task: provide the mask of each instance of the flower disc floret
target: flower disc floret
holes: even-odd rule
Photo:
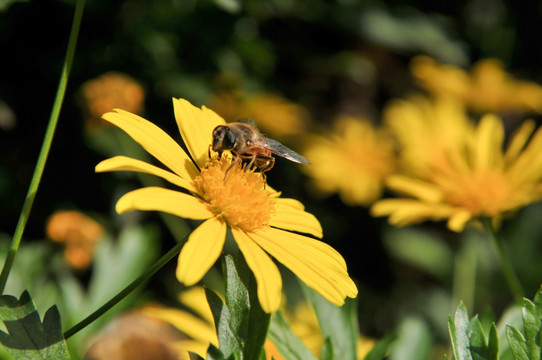
[[[239,229],[248,232],[268,227],[270,219],[274,213],[276,201],[271,192],[265,190],[265,181],[260,173],[255,173],[253,169],[246,169],[240,161],[233,161],[225,157],[219,158],[212,158],[206,168],[202,169],[201,174],[195,180],[198,191],[203,200],[209,205],[211,211],[226,222],[230,227]]]

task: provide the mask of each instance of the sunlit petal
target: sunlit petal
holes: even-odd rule
[[[146,187],[129,192],[120,198],[116,205],[116,209],[119,214],[134,210],[156,211],[160,211],[172,214],[184,218],[200,220],[209,218],[214,216],[205,203],[193,196],[180,192],[159,187]]]
[[[208,159],[209,146],[212,144],[212,131],[216,126],[226,123],[223,119],[211,110],[205,107],[197,108],[184,99],[173,99],[174,111],[178,127],[184,141],[190,153],[201,169]]]
[[[194,230],[180,252],[176,274],[178,280],[186,286],[192,286],[202,279],[206,273],[217,260],[223,248],[226,236],[226,224],[220,219],[214,217],[207,220]]]
[[[132,171],[150,174],[163,178],[171,183],[188,190],[194,192],[196,191],[192,181],[183,178],[176,174],[139,160],[123,156],[117,156],[105,160],[96,165],[95,171],[98,172],[125,171]]]
[[[200,173],[188,156],[177,143],[171,137],[158,127],[152,123],[136,115],[120,109],[115,109],[114,112],[110,112],[103,115],[103,118],[125,131],[129,135],[137,142],[148,152],[165,165],[181,177],[188,179],[194,178]]]
[[[270,229],[254,231],[248,235],[267,252],[297,275],[302,281],[329,301],[338,306],[343,305],[345,297],[355,297],[357,293],[357,287],[348,275],[344,261],[335,250],[325,243],[296,234],[281,230],[270,228]]]
[[[289,202],[283,203],[281,199],[277,199],[275,213],[270,221],[270,225],[278,228],[311,234],[319,238],[322,238],[323,234],[321,225],[314,215],[291,206]]]
[[[277,267],[269,256],[246,234],[241,230],[232,228],[233,235],[249,267],[252,271],[256,279],[258,298],[263,310],[268,313],[272,313],[279,308],[281,301],[282,282],[281,275]]]

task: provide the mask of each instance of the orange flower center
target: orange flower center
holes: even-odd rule
[[[247,232],[269,226],[269,222],[274,212],[276,202],[272,192],[265,190],[266,183],[263,177],[253,169],[249,170],[242,166],[241,161],[232,161],[225,157],[220,158],[214,157],[209,162],[206,168],[202,169],[201,174],[195,180],[200,196],[207,202],[214,213],[228,223],[231,228],[238,228]]]
[[[441,177],[434,180],[442,188],[448,203],[466,208],[474,214],[493,216],[507,210],[507,203],[512,193],[509,183],[502,172],[492,169],[480,170],[470,173],[458,174],[452,177]]]

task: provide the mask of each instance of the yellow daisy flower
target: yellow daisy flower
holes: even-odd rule
[[[311,159],[312,166],[304,167],[303,171],[311,177],[315,189],[323,194],[338,193],[345,204],[368,206],[381,196],[384,179],[393,172],[395,167],[394,152],[394,144],[392,138],[382,130],[375,129],[369,121],[348,116],[343,116],[337,120],[332,131],[325,136],[319,135],[309,135],[304,138],[304,155]]]
[[[513,136],[505,152],[503,152],[504,130],[501,120],[493,115],[485,115],[477,126],[464,134],[464,140],[457,143],[455,148],[448,147],[445,157],[441,157],[439,162],[432,162],[430,170],[424,178],[405,175],[392,175],[386,183],[391,189],[403,195],[405,198],[380,200],[373,205],[371,211],[374,216],[388,216],[391,224],[399,226],[418,223],[428,220],[447,220],[448,228],[454,231],[461,231],[469,221],[481,217],[490,217],[497,220],[503,215],[542,198],[542,159],[540,155],[542,148],[542,130],[535,131],[535,124],[530,121],[525,122]]]
[[[239,161],[232,164],[228,157],[208,159],[212,131],[217,125],[226,124],[222,118],[206,107],[197,108],[184,99],[173,99],[175,118],[189,155],[167,134],[150,122],[136,115],[119,109],[105,114],[103,118],[122,129],[171,171],[129,157],[119,156],[102,161],[96,168],[97,172],[112,171],[137,171],[161,177],[180,188],[176,190],[154,187],[141,188],[124,195],[116,204],[118,214],[134,210],[161,211],[185,218],[204,221],[190,235],[180,253],[176,274],[179,281],[187,286],[196,284],[217,260],[224,246],[227,228],[231,229],[234,238],[248,265],[256,277],[258,298],[264,311],[271,313],[278,309],[281,299],[282,282],[279,270],[269,255],[273,257],[295,273],[299,278],[329,301],[337,305],[343,305],[345,297],[356,297],[357,289],[347,272],[346,264],[342,256],[327,244],[299,233],[303,233],[322,238],[322,227],[313,215],[304,211],[304,206],[296,200],[280,198],[278,193],[266,186],[264,178],[253,170],[245,170]]]
[[[414,96],[407,100],[397,99],[390,102],[384,110],[383,115],[384,123],[392,132],[400,146],[399,160],[402,172],[419,177],[426,177],[433,165],[443,161],[449,148],[455,147],[464,140],[466,133],[472,131],[473,124],[466,114],[463,104],[455,98],[440,96],[431,100],[421,96]]]
[[[505,72],[503,64],[496,59],[483,59],[472,66],[470,74],[460,68],[450,65],[440,64],[436,61],[426,56],[420,56],[413,59],[411,66],[412,73],[420,85],[432,94],[437,95],[455,96],[465,102],[470,108],[480,111],[500,112],[531,111],[542,112],[542,86],[532,82],[517,79]]]

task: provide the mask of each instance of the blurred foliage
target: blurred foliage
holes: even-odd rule
[[[542,83],[542,50],[538,37],[542,30],[540,3],[505,0],[464,0],[459,2],[320,0],[197,0],[121,1],[87,0],[68,92],[43,178],[6,293],[19,295],[27,288],[41,313],[58,303],[64,327],[72,325],[134,278],[158,255],[189,232],[194,223],[153,214],[136,213],[118,217],[113,210],[117,197],[151,179],[130,174],[94,174],[94,165],[111,154],[144,154],[130,146],[115,129],[89,129],[88,111],[83,103],[81,88],[86,82],[112,71],[123,73],[138,83],[145,94],[141,114],[180,140],[171,117],[171,97],[183,97],[198,105],[207,105],[218,93],[276,94],[308,111],[309,129],[328,134],[336,117],[345,114],[380,122],[382,106],[417,89],[407,67],[415,55],[428,55],[441,62],[466,68],[482,58],[498,58],[516,77]],[[364,206],[346,206],[336,194],[324,199],[312,193],[306,176],[293,164],[278,160],[267,181],[286,196],[299,199],[322,223],[326,240],[343,255],[360,290],[357,306],[360,333],[389,340],[383,348],[399,349],[390,359],[408,358],[408,354],[427,354],[427,358],[441,358],[449,342],[446,319],[462,299],[471,313],[479,313],[482,325],[501,319],[518,320],[517,313],[509,309],[510,300],[493,254],[477,228],[461,235],[451,234],[440,224],[392,230],[383,219],[372,219]],[[59,76],[73,14],[73,0],[16,1],[0,0],[0,231],[3,255],[16,224],[39,150]],[[58,209],[76,209],[91,215],[107,229],[90,270],[75,271],[64,260],[61,247],[45,240],[46,220]],[[502,230],[511,259],[529,295],[538,289],[542,272],[541,204],[533,204],[503,223]],[[67,342],[73,356],[83,356],[91,335],[117,313],[147,299],[173,304],[180,286],[175,280],[173,265],[158,274],[141,294],[133,296],[102,320]],[[504,118],[510,128],[518,121],[514,117]],[[281,326],[280,317],[271,323],[271,330]],[[500,341],[501,354],[511,350]],[[500,340],[503,327],[496,326]]]

